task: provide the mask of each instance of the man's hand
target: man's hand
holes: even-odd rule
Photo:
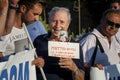
[[[95,64],[94,66],[98,68],[99,70],[103,70],[103,68],[102,64]]]
[[[3,9],[7,10],[8,8],[8,4],[9,6],[8,1],[9,0],[0,0],[0,13]]]
[[[62,58],[59,60],[59,64],[61,68],[66,68],[74,72],[75,71],[78,69],[76,65],[73,61],[72,59],[68,58]]]
[[[13,7],[17,6],[17,5],[19,1],[20,0],[9,0],[11,6],[15,6]]]
[[[37,58],[32,61],[32,65],[35,65],[39,67],[43,67],[45,63],[43,58],[41,57],[39,57]]]

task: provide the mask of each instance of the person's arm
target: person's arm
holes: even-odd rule
[[[84,71],[81,69],[79,69],[72,59],[68,58],[61,58],[59,62],[60,67],[62,68],[66,68],[72,71],[73,75],[73,80],[84,80]]]
[[[17,4],[19,0],[9,0],[9,3],[8,0],[0,0],[0,36],[2,36],[10,33],[13,25],[14,23],[15,16],[16,12],[16,9],[12,9],[14,8],[16,8]],[[0,54],[0,58],[3,57],[3,53],[1,51]],[[12,8],[11,7],[12,5]]]
[[[9,4],[7,17],[5,27],[4,34],[3,35],[9,34],[11,31],[15,21],[15,17],[16,11],[18,7],[17,4],[19,0],[9,0]]]
[[[6,22],[7,13],[8,9],[8,0],[0,0],[0,36],[2,36],[3,35]]]
[[[84,80],[84,75],[86,73],[82,70],[81,69],[77,69],[77,70],[73,72],[73,80]]]

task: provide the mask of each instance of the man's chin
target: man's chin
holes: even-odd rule
[[[111,37],[115,35],[116,34],[112,34],[110,35]]]
[[[53,32],[54,36],[58,36],[58,32]]]
[[[58,34],[54,34],[54,37],[58,37]]]

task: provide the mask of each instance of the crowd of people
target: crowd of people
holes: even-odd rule
[[[50,31],[47,32],[44,26],[39,20],[39,18],[47,2],[46,0],[0,0],[0,25],[1,23],[0,32],[0,47],[4,47],[0,49],[0,62],[8,61],[10,56],[14,55],[18,52],[23,51],[27,48],[32,49],[33,45],[36,50],[36,54],[37,56],[31,63],[36,66],[36,70],[37,80],[43,80],[43,77],[39,68],[42,67],[45,73],[47,80],[88,80],[91,78],[88,76],[86,76],[86,70],[91,68],[89,67],[93,66],[96,67],[103,71],[103,66],[107,66],[120,63],[120,28],[120,0],[111,0],[110,4],[110,8],[105,11],[101,17],[99,25],[91,32],[77,42],[73,39],[66,40],[73,43],[79,43],[80,48],[79,51],[79,59],[66,58],[62,57],[62,58],[48,56],[49,49],[48,46],[48,42],[50,41],[54,41],[59,42],[59,35],[58,35],[60,30],[68,31],[69,26],[71,22],[71,15],[69,9],[65,7],[54,7],[50,10],[48,19],[48,23],[50,27]]]

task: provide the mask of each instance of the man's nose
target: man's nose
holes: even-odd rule
[[[58,22],[56,22],[56,27],[59,27],[60,25],[60,23]]]

